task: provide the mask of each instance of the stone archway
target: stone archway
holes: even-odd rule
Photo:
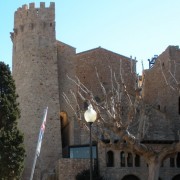
[[[123,177],[122,180],[140,180],[137,176],[133,175],[127,175]]]
[[[180,180],[180,174],[177,175],[172,178],[172,180]]]
[[[60,115],[61,131],[61,135],[62,151],[63,157],[67,158],[69,156],[68,152],[69,140],[69,134],[70,134],[68,117],[66,112],[62,111],[61,113],[60,111]]]

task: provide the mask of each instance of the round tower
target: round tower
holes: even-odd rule
[[[19,94],[19,100],[21,112],[21,117],[19,120],[19,128],[23,131],[25,140],[25,147],[27,156],[25,162],[25,168],[22,179],[25,180],[30,178],[31,171],[37,144],[40,127],[42,122],[43,111],[48,105],[48,112],[45,131],[42,143],[41,152],[36,165],[35,176],[40,176],[44,179],[47,174],[52,172],[55,167],[55,162],[60,158],[62,153],[61,146],[61,142],[59,112],[59,96],[58,83],[57,60],[57,52],[55,32],[55,4],[51,2],[49,7],[45,8],[45,3],[41,3],[38,9],[33,2],[28,5],[30,6],[24,5],[15,12],[14,19],[14,32],[10,34],[13,44],[13,76],[15,80],[18,96]]]

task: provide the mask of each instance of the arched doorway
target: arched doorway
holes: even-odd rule
[[[67,113],[62,111],[61,113],[60,111],[60,115],[61,129],[61,137],[62,147],[63,153],[62,151],[63,157],[68,157],[68,153],[69,137],[69,124],[68,120]]]
[[[124,176],[122,180],[140,180],[137,176],[133,175],[128,175]]]
[[[172,180],[180,180],[180,174],[177,175],[172,178]]]

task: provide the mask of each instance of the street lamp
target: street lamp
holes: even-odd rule
[[[92,147],[91,132],[91,127],[93,123],[93,121],[94,123],[97,117],[97,114],[95,110],[93,108],[91,104],[88,106],[88,110],[85,111],[84,116],[85,119],[88,124],[89,122],[90,132],[90,180],[92,180]]]

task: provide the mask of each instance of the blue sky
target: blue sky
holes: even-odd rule
[[[49,2],[55,2],[56,6],[56,38],[76,48],[77,52],[79,52],[98,47],[99,46],[123,55],[130,57],[136,57],[138,61],[137,71],[141,72],[141,61],[143,61],[145,68],[149,68],[147,59],[152,58],[155,54],[159,55],[166,49],[168,45],[179,45],[180,39],[180,0],[64,0],[48,1],[46,0],[46,6],[49,6]],[[9,33],[13,30],[13,23],[14,13],[16,9],[24,4],[35,2],[38,8],[41,1],[18,0],[14,1],[10,0],[6,0],[1,2],[0,7],[1,26],[0,31],[0,60],[5,62],[11,66],[12,62],[12,44]]]

